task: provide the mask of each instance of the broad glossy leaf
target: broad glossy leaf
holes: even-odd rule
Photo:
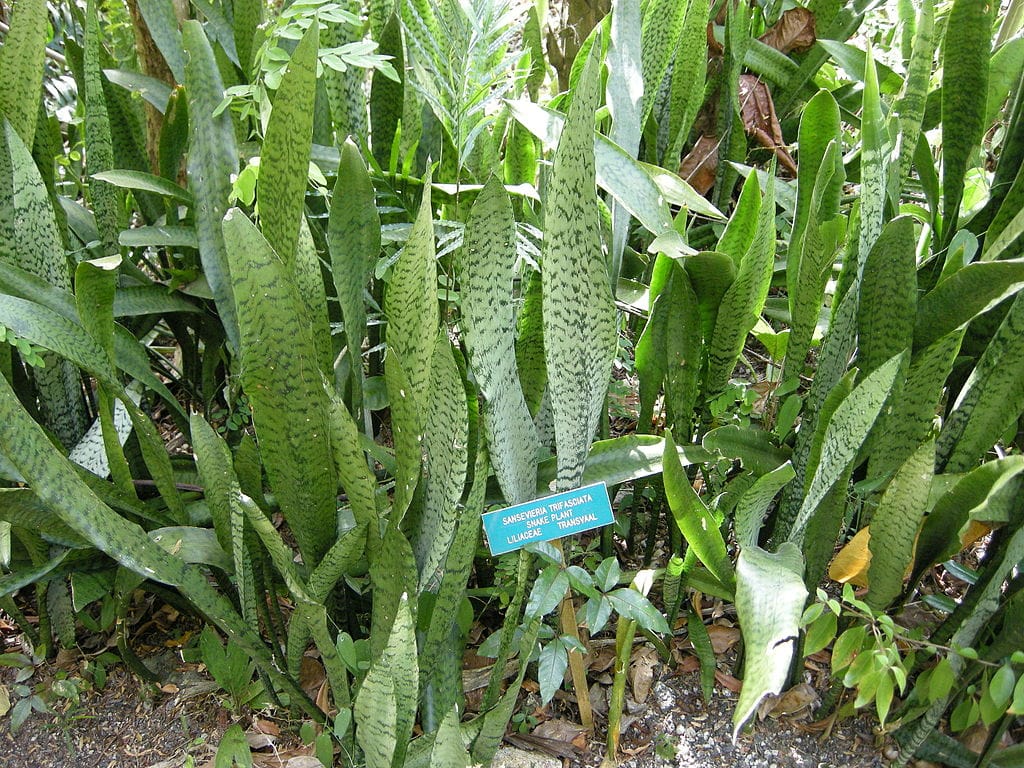
[[[807,592],[803,580],[803,559],[797,546],[785,541],[774,554],[755,547],[741,548],[736,567],[736,606],[744,641],[744,682],[733,718],[733,742],[764,696],[780,693],[789,676],[790,664],[798,641],[800,621],[807,598]]]
[[[772,472],[786,462],[789,457],[789,450],[775,444],[772,433],[751,427],[742,427],[735,425],[728,425],[709,430],[702,439],[702,446],[710,451],[716,452],[728,459],[738,459],[744,469],[748,470],[759,476]]]

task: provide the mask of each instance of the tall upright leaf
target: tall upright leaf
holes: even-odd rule
[[[43,0],[19,0],[13,7],[10,18],[10,28],[0,49],[0,81],[5,85],[0,91],[0,116],[6,117],[26,145],[31,146],[34,138],[43,83],[43,71],[48,30],[47,3]]]
[[[114,159],[110,120],[103,90],[100,56],[102,41],[95,0],[87,3],[84,66],[85,128],[86,167],[90,176],[114,168]],[[117,188],[104,181],[92,179],[90,183],[90,197],[105,255],[118,252],[118,233],[120,229],[120,193]]]
[[[671,75],[669,123],[669,150],[662,163],[665,167],[674,168],[680,157],[683,146],[687,139],[703,99],[707,64],[707,36],[706,31],[709,13],[709,0],[691,0],[687,5],[686,17],[677,47]]]
[[[592,51],[572,101],[555,155],[545,198],[545,234],[542,252],[542,276],[545,353],[558,457],[558,487],[567,489],[578,485],[583,473],[587,452],[598,425],[616,347],[615,312],[601,242],[593,143],[593,120],[598,105],[600,77],[597,56]]]
[[[467,226],[460,275],[464,329],[474,374],[484,398],[482,413],[485,432],[495,474],[506,498],[512,505],[529,500],[536,491],[536,459],[539,446],[535,428],[525,399],[517,370],[515,348],[516,324],[513,289],[516,272],[515,224],[509,196],[498,179],[492,176],[473,205]]]
[[[970,155],[983,135],[990,62],[993,4],[984,0],[955,0],[949,15],[943,47],[942,125],[943,129],[943,198],[944,239],[947,244],[956,230]]]
[[[654,105],[654,99],[671,62],[682,31],[689,3],[672,0],[650,0],[642,5],[644,9],[640,50],[642,63],[643,85],[643,97],[640,119],[641,128],[645,125]]]
[[[935,0],[922,0],[916,21],[911,54],[903,92],[895,108],[899,125],[898,156],[898,166],[894,189],[898,197],[908,178],[923,120],[936,45],[935,18]]]
[[[316,350],[310,327],[304,322],[303,306],[290,269],[242,212],[234,208],[225,216],[223,230],[233,281],[232,285],[241,334],[241,380],[253,408],[253,419],[268,477],[307,564],[316,564],[334,541],[336,528],[336,481],[328,421],[330,404],[317,363]]]
[[[765,303],[773,269],[775,250],[775,213],[774,176],[770,176],[763,201],[758,199],[756,223],[752,238],[738,266],[736,278],[723,296],[709,345],[706,390],[714,394],[724,388],[742,350],[747,334],[756,322]],[[745,185],[758,185],[758,175],[751,173]]]
[[[0,266],[21,269],[45,281],[50,286],[71,293],[71,275],[68,261],[59,235],[52,205],[37,168],[27,148],[10,122],[0,116],[0,261]],[[47,353],[42,355],[46,367],[33,369],[32,374],[39,396],[39,405],[44,424],[53,431],[66,448],[70,448],[86,430],[88,419],[82,394],[80,375],[72,363]]]
[[[888,185],[887,180],[890,169],[888,162],[887,133],[883,119],[876,66],[870,45],[866,54],[865,77],[861,117],[860,221],[855,284],[859,285],[867,256],[882,230]]]
[[[214,54],[201,25],[195,21],[186,21],[182,26],[182,41],[189,58],[184,73],[188,97],[189,131],[188,180],[195,202],[195,225],[203,271],[211,290],[231,350],[237,354],[239,347],[239,332],[231,286],[231,278],[221,225],[231,192],[231,177],[238,172],[238,153],[230,115],[226,110],[215,116],[215,112],[223,98],[224,87]]]
[[[371,127],[370,137],[372,154],[380,167],[389,168],[392,147],[399,124],[402,118],[405,99],[405,83],[407,76],[404,65],[404,55],[401,24],[397,13],[392,13],[378,36],[380,54],[393,56],[392,61],[401,79],[400,83],[392,80],[379,70],[375,70],[372,76],[369,108]],[[403,126],[403,132],[408,132],[408,126]]]
[[[312,136],[319,26],[312,23],[293,53],[275,97],[262,150],[258,188],[259,213],[262,233],[286,265],[292,265],[297,246],[304,203]]]
[[[376,205],[373,185],[358,149],[350,140],[342,146],[337,179],[333,194],[327,232],[327,241],[331,259],[333,279],[342,314],[353,385],[353,414],[358,420],[362,412],[362,346],[366,331],[366,313],[363,295],[381,246],[380,220]]]
[[[861,311],[858,315],[858,366],[865,375],[912,345],[917,299],[916,252],[916,236],[913,217],[901,216],[888,223],[865,258],[861,290]]]

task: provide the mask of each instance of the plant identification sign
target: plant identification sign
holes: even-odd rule
[[[499,555],[519,549],[533,542],[547,541],[610,524],[614,519],[605,483],[597,483],[591,485],[541,498],[484,514],[482,519],[485,532],[492,555]]]

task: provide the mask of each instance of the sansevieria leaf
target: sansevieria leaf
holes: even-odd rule
[[[539,447],[535,428],[523,394],[517,369],[515,344],[516,326],[513,286],[516,275],[515,224],[508,194],[498,179],[492,177],[474,203],[467,226],[460,275],[464,329],[473,371],[483,396],[482,417],[494,471],[506,499],[513,505],[529,500],[536,492],[536,459]]]
[[[565,489],[577,486],[582,477],[588,450],[597,428],[616,349],[615,309],[601,244],[593,145],[593,120],[598,104],[600,79],[597,58],[592,52],[573,98],[555,155],[545,198],[545,233],[542,252],[542,275],[545,352],[558,458],[558,487]]]
[[[800,618],[808,595],[803,580],[803,561],[799,548],[790,542],[784,542],[774,554],[754,546],[741,549],[736,566],[736,606],[744,641],[744,682],[733,718],[733,741],[765,695],[779,693],[789,677],[790,663],[797,644]]]
[[[11,25],[5,36],[4,44],[0,50],[0,80],[4,85],[0,92],[0,114],[9,121],[24,143],[31,147],[35,133],[43,82],[43,71],[48,30],[47,3],[43,0],[19,0],[13,7],[9,20]]]
[[[213,115],[223,97],[224,87],[213,51],[199,22],[189,20],[182,24],[182,42],[188,55],[185,77],[188,97],[189,131],[188,179],[195,202],[196,231],[204,274],[210,286],[231,351],[237,353],[239,348],[239,333],[231,285],[231,280],[221,223],[228,206],[232,175],[238,173],[238,154],[230,114],[226,111]]]
[[[295,49],[274,99],[266,136],[263,144],[257,193],[261,226],[264,236],[287,266],[291,268],[298,243],[307,179],[312,132],[319,25],[312,24]]]
[[[241,334],[242,382],[253,408],[253,419],[268,477],[307,564],[315,565],[333,542],[336,525],[336,476],[330,444],[328,419],[330,403],[317,362],[316,348],[291,271],[247,218],[235,208],[225,216],[223,228],[233,279],[233,289]]]
[[[917,534],[928,500],[928,492],[933,477],[935,453],[934,440],[927,440],[908,458],[896,473],[882,497],[871,519],[869,528],[871,557],[868,572],[869,591],[865,601],[875,609],[885,609],[902,591],[904,575],[912,563]]]

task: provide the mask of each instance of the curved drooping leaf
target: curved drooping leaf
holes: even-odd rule
[[[918,530],[927,505],[928,493],[934,472],[935,440],[927,440],[907,459],[896,473],[882,497],[869,525],[871,558],[868,573],[870,588],[865,600],[873,608],[884,609],[902,592],[904,575],[913,561]]]
[[[319,25],[312,23],[295,49],[275,96],[261,155],[257,197],[262,232],[267,241],[290,269],[295,269],[294,261],[299,239],[300,224],[302,219],[312,137]]]
[[[787,462],[758,478],[751,487],[746,490],[737,502],[734,512],[734,525],[736,540],[741,547],[753,547],[757,544],[765,514],[771,502],[779,491],[796,476],[791,463]]]
[[[707,431],[702,440],[703,447],[728,459],[738,459],[744,469],[751,471],[756,475],[760,476],[774,471],[789,459],[790,453],[788,449],[775,444],[772,433],[751,427],[741,427],[737,425],[727,425]]]
[[[519,382],[515,351],[515,311],[513,300],[516,258],[514,220],[510,200],[500,181],[492,177],[474,203],[467,226],[460,273],[462,308],[465,337],[474,374],[484,399],[482,414],[492,464],[503,493],[511,505],[530,500],[536,491],[536,459],[539,447],[536,431]]]
[[[790,663],[798,641],[800,620],[808,594],[803,582],[803,560],[799,548],[791,542],[784,542],[776,553],[767,552],[755,546],[741,549],[736,566],[736,606],[744,641],[744,682],[733,718],[733,742],[764,696],[780,693],[789,676]]]
[[[187,206],[191,206],[194,202],[192,196],[188,191],[172,181],[159,176],[139,171],[119,169],[113,169],[94,173],[92,177],[121,188],[145,191],[151,192],[177,201]]]
[[[944,239],[947,243],[956,230],[966,174],[971,155],[978,144],[986,127],[984,123],[990,66],[993,5],[985,0],[955,0],[950,11],[943,45],[942,118],[943,146],[943,199]]]
[[[47,5],[45,0],[20,0],[13,7],[9,20],[10,27],[5,36],[4,44],[0,50],[0,81],[5,85],[0,91],[0,112],[11,124],[26,145],[31,146],[35,135],[43,82],[43,74],[48,28]]]
[[[542,276],[545,352],[558,458],[558,487],[564,490],[580,485],[588,451],[598,425],[616,349],[615,309],[601,243],[593,147],[593,117],[598,105],[600,76],[596,57],[592,53],[574,95],[554,159],[545,199],[545,233],[542,251]]]
[[[788,539],[799,544],[803,541],[805,528],[818,507],[856,457],[891,391],[905,353],[892,358],[862,380],[838,406],[825,427],[821,447],[821,453],[813,476],[805,489],[805,494]]]
[[[0,428],[6,453],[33,488],[41,500],[56,511],[66,525],[124,566],[143,577],[176,587],[235,642],[251,655],[259,666],[282,685],[305,711],[316,717],[316,708],[295,682],[279,673],[260,635],[239,617],[230,603],[209,584],[203,571],[168,553],[152,541],[139,526],[120,517],[104,504],[77,475],[68,461],[61,456],[20,404],[5,378],[0,377]]]
[[[232,285],[241,336],[241,379],[253,409],[253,419],[268,478],[308,565],[316,565],[333,541],[336,527],[336,480],[328,422],[330,401],[322,381],[313,340],[294,281],[293,274],[249,220],[236,208],[226,214],[223,225],[224,239],[233,278]]]
[[[1024,287],[1024,259],[977,262],[967,265],[944,280],[920,299],[914,334],[914,350],[924,349],[947,334],[965,325],[977,316],[991,309]]]

